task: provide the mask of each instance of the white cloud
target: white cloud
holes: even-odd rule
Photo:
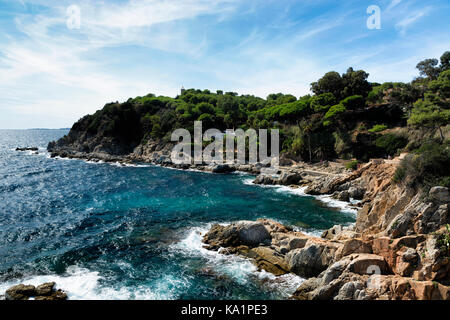
[[[390,8],[402,9],[383,14],[383,19],[391,25],[390,35],[378,42],[377,33],[365,30],[365,10],[332,8],[316,16],[317,12],[309,13],[305,7],[300,16],[291,17],[282,7],[265,21],[243,27],[241,32],[229,27],[227,18],[238,24],[250,23],[245,19],[257,17],[279,2],[262,0],[132,0],[115,3],[86,0],[77,1],[81,9],[81,30],[69,30],[66,26],[66,8],[74,1],[23,0],[24,4],[30,3],[48,6],[46,10],[34,15],[18,15],[14,23],[20,34],[9,34],[9,39],[0,44],[0,110],[17,114],[17,118],[29,119],[25,125],[37,127],[54,120],[55,126],[69,126],[84,114],[94,112],[105,103],[151,93],[174,96],[181,86],[201,88],[220,85],[220,89],[263,96],[275,92],[291,93],[299,96],[309,92],[309,84],[330,70],[343,72],[350,66],[367,70],[372,81],[409,80],[416,75],[414,64],[438,50],[445,51],[439,44],[424,42],[423,36],[411,33],[396,40],[398,30],[404,35],[411,26],[431,11],[431,7],[413,11],[410,2],[390,1]],[[11,126],[11,118],[0,117],[0,127]],[[318,3],[310,0],[300,4],[314,6]]]
[[[173,84],[157,72],[150,76],[140,75],[131,75],[110,68],[105,57],[94,57],[101,49],[119,47],[125,45],[135,45],[187,55],[196,56],[208,45],[203,42],[197,43],[191,42],[185,30],[173,26],[174,21],[194,18],[199,15],[212,14],[222,14],[231,8],[235,0],[173,0],[169,1],[143,0],[113,5],[90,1],[80,1],[81,13],[81,30],[69,30],[66,26],[66,6],[62,3],[35,0],[31,1],[23,0],[24,4],[29,3],[47,5],[51,7],[43,13],[31,16],[27,15],[16,16],[16,27],[26,38],[21,37],[20,41],[13,36],[9,42],[0,44],[0,94],[3,98],[0,104],[0,109],[7,109],[21,116],[49,116],[64,119],[64,125],[69,125],[85,113],[91,113],[109,101],[124,100],[129,97],[148,93],[150,90],[159,94],[170,94],[176,92]],[[0,128],[10,125],[0,120]]]
[[[433,9],[430,7],[425,7],[425,8],[418,11],[416,11],[409,15],[405,18],[396,23],[395,27],[401,31],[399,32],[403,35],[405,34],[407,29],[415,23],[422,17],[428,14]]]
[[[389,11],[398,5],[403,1],[401,0],[392,0],[386,10]]]

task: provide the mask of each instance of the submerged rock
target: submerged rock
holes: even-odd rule
[[[16,151],[38,151],[38,148],[36,147],[24,147],[22,148],[18,147],[17,146]]]

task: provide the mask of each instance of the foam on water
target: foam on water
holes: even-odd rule
[[[205,249],[203,246],[202,239],[204,235],[212,225],[211,223],[204,226],[191,228],[185,238],[179,242],[171,246],[171,249],[178,253],[191,257],[196,256],[207,259],[206,267],[212,270],[219,275],[225,275],[231,278],[236,282],[240,284],[245,284],[256,279],[263,281],[265,286],[279,292],[286,297],[290,296],[305,279],[293,274],[288,274],[277,277],[272,274],[265,271],[258,271],[256,266],[248,259],[235,255],[225,255],[219,252]],[[221,223],[221,225],[227,225],[227,223]]]
[[[120,167],[127,167],[140,168],[151,167],[151,165],[149,164],[137,164],[131,163],[115,162],[111,162],[107,164],[109,164],[113,166]]]
[[[332,198],[331,195],[309,195],[304,192],[308,188],[304,187],[293,188],[289,186],[275,185],[261,185],[253,183],[254,179],[250,178],[246,178],[242,180],[245,185],[253,185],[258,186],[264,188],[273,188],[276,192],[283,193],[288,193],[296,195],[303,196],[313,197],[325,204],[329,207],[338,209],[343,212],[353,214],[355,218],[358,210],[358,209],[351,205],[359,203],[359,201],[353,199],[349,202],[342,201]]]
[[[342,214],[306,197],[304,190],[280,186],[255,187],[252,183],[253,175],[237,172],[233,175],[193,174],[174,168],[161,169],[151,164],[125,164],[88,161],[80,159],[53,159],[45,149],[47,143],[63,136],[67,131],[4,132],[0,131],[0,151],[2,155],[0,205],[3,209],[0,221],[6,232],[0,232],[0,237],[4,246],[0,267],[3,279],[11,279],[6,283],[0,283],[0,295],[10,286],[20,283],[39,284],[54,280],[59,288],[67,291],[70,299],[201,299],[218,298],[243,299],[286,298],[296,289],[303,279],[291,274],[278,277],[264,271],[259,272],[252,261],[241,256],[222,254],[202,248],[202,237],[214,221],[254,220],[260,218],[276,219],[282,224],[298,226],[296,230],[315,235],[335,224],[347,224],[355,221],[349,214]],[[39,155],[15,152],[12,147],[29,145],[39,146]],[[139,170],[125,167],[152,167]]]
[[[9,288],[20,283],[37,286],[43,283],[50,282],[56,282],[55,288],[64,290],[67,294],[69,300],[165,300],[176,299],[176,292],[187,285],[185,279],[177,278],[172,275],[164,275],[156,282],[146,286],[142,285],[135,287],[126,287],[124,286],[115,288],[102,284],[103,278],[96,272],[75,266],[69,267],[64,275],[44,275],[27,277],[3,283],[0,284],[0,292],[4,292]]]

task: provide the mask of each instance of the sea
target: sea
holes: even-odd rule
[[[291,273],[277,277],[264,271],[260,271],[247,259],[232,255],[224,255],[202,248],[202,237],[213,224],[228,224],[234,221],[269,218],[311,235],[318,235],[335,224],[350,225],[355,222],[356,210],[345,203],[323,196],[315,197],[306,195],[303,190],[280,186],[259,186],[252,183],[254,176],[240,173],[219,174],[171,169],[145,163],[125,166],[120,164],[51,158],[46,149],[48,143],[67,134],[68,130],[33,129],[29,130],[0,130],[0,294],[13,285],[21,283],[36,285],[51,281],[67,292],[69,299],[144,299],[161,300],[186,299],[287,299],[305,279]],[[16,147],[39,147],[38,151],[15,151]]]

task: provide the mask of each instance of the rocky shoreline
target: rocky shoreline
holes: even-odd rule
[[[450,252],[444,241],[450,239],[450,232],[445,226],[450,223],[449,209],[450,193],[447,188],[436,186],[428,192],[412,189],[400,184],[393,183],[393,176],[400,159],[386,160],[372,160],[353,171],[345,168],[342,163],[324,162],[317,164],[298,163],[286,158],[281,158],[279,172],[274,175],[261,174],[261,169],[268,165],[259,163],[255,165],[174,165],[170,160],[171,144],[151,142],[137,147],[132,153],[122,156],[115,156],[101,150],[85,153],[76,147],[60,146],[51,142],[48,149],[53,157],[77,158],[92,161],[119,162],[125,165],[142,162],[173,168],[205,171],[215,173],[226,173],[240,171],[256,175],[254,184],[277,185],[286,185],[294,188],[303,187],[308,195],[329,195],[341,201],[359,200],[356,222],[353,226],[336,226],[324,232],[321,238],[309,236],[269,220],[237,222],[227,226],[214,225],[204,238],[205,246],[211,250],[217,250],[224,254],[239,254],[252,260],[259,269],[268,271],[277,276],[287,273],[294,273],[306,279],[293,295],[293,299],[354,299],[358,300],[377,299],[437,299],[450,300]]]
[[[229,226],[214,225],[204,238],[205,248],[229,254],[238,254],[252,259],[257,267],[277,275],[291,272],[306,279],[293,295],[292,299],[309,300],[396,300],[400,299],[425,300],[450,300],[450,251],[448,243],[450,238],[449,215],[450,192],[448,188],[436,186],[430,189],[428,193],[393,183],[392,179],[398,159],[390,161],[375,160],[346,175],[319,176],[311,181],[301,179],[298,183],[306,185],[306,194],[330,194],[339,199],[357,198],[361,200],[355,225],[345,227],[337,225],[323,233],[321,238],[309,236],[273,221],[265,220],[237,222]],[[271,179],[259,178],[270,185]]]
[[[344,234],[350,230],[341,229],[338,233],[334,227],[334,236],[330,238],[330,232],[325,233],[330,239],[313,237],[294,231],[289,227],[267,219],[262,219],[255,221],[238,221],[227,226],[215,225],[204,235],[205,248],[218,251],[223,254],[237,254],[251,259],[259,270],[264,270],[277,276],[292,272],[306,279],[290,298],[301,300],[406,300],[427,300],[431,299],[450,300],[450,287],[437,281],[448,277],[448,257],[442,257],[434,236],[419,235],[402,237],[394,240],[387,237],[366,236],[349,238]]]

